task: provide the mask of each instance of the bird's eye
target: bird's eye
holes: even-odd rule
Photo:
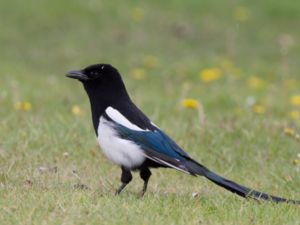
[[[98,74],[98,72],[96,71],[92,71],[89,73],[93,76],[99,75]]]

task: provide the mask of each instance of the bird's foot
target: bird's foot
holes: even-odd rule
[[[140,197],[143,198],[146,192],[147,188],[147,186],[148,182],[145,182],[142,190],[140,194]]]
[[[122,183],[122,185],[116,190],[115,195],[116,196],[120,194],[126,186],[128,184],[126,183]]]

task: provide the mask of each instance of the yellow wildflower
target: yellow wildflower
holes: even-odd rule
[[[195,99],[189,98],[185,99],[181,102],[181,104],[182,106],[186,108],[196,109],[200,107],[200,102]]]
[[[239,6],[234,9],[234,19],[240,22],[244,22],[248,20],[249,20],[250,16],[250,10],[248,8],[240,6]]]
[[[264,114],[265,112],[265,107],[261,105],[257,104],[253,106],[253,111],[258,114]]]
[[[284,128],[284,132],[286,135],[293,136],[295,135],[295,131],[291,128]]]
[[[294,159],[293,162],[294,165],[298,165],[299,164],[299,160],[298,159]]]
[[[81,108],[77,105],[73,105],[71,110],[73,114],[73,115],[78,116],[82,114]]]
[[[293,105],[300,106],[300,95],[295,95],[291,97],[290,100],[291,104]]]
[[[145,78],[145,70],[141,68],[136,68],[132,70],[131,73],[132,77],[137,80],[144,80]]]
[[[248,80],[247,83],[249,87],[254,89],[258,89],[263,87],[265,82],[262,79],[255,76],[251,76]]]
[[[300,112],[296,110],[294,110],[289,113],[290,118],[296,120],[300,119]]]
[[[131,17],[133,21],[137,22],[141,22],[144,18],[145,13],[143,9],[138,7],[134,8],[131,12]]]
[[[157,59],[155,56],[149,55],[147,57],[146,55],[143,61],[145,67],[149,68],[153,68],[157,67],[158,64]]]
[[[30,111],[32,108],[32,104],[30,102],[26,102],[27,101],[23,102],[17,102],[15,105],[15,109],[21,111]]]
[[[221,75],[221,70],[218,68],[209,68],[205,69],[199,72],[199,75],[200,77],[203,82],[207,83],[220,79],[222,74]]]

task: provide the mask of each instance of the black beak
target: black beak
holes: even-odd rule
[[[72,70],[74,71],[69,71],[66,76],[70,78],[76,79],[82,81],[86,81],[88,80],[88,76],[86,75],[80,70],[76,71],[78,70]]]

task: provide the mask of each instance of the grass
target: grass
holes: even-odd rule
[[[290,103],[290,97],[300,95],[299,63],[300,47],[298,39],[300,7],[297,1],[232,1],[228,2],[202,1],[153,1],[149,2],[129,1],[49,1],[1,1],[0,6],[0,57],[1,61],[0,76],[0,224],[261,224],[300,224],[299,207],[285,204],[260,203],[242,199],[216,186],[203,178],[194,178],[173,170],[154,170],[147,194],[142,199],[137,196],[143,184],[136,173],[133,181],[121,196],[116,197],[112,194],[119,185],[120,169],[108,162],[96,144],[91,121],[88,101],[80,84],[64,78],[66,71],[98,62],[108,62],[118,67],[122,73],[132,98],[142,110],[196,159],[213,170],[233,180],[259,190],[293,199],[299,199],[299,139],[300,125],[298,116],[290,117],[290,111],[300,111],[299,105]],[[206,118],[205,123],[200,123],[197,110],[181,107],[181,101],[187,98],[194,98],[201,102]],[[207,84],[199,78],[199,73],[207,68],[219,68],[223,76]],[[18,102],[29,102],[28,112],[24,107],[15,108]],[[80,113],[71,113],[74,106],[80,109]],[[283,131],[288,127],[292,132]],[[140,74],[134,74],[137,68]]]

